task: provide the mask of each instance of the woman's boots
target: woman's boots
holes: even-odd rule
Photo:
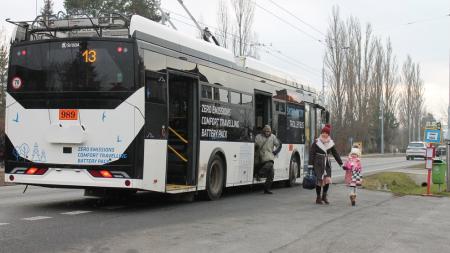
[[[318,195],[316,199],[316,204],[323,204],[322,201],[322,199],[320,195]]]
[[[327,198],[327,194],[325,192],[322,196],[322,198],[319,194],[316,199],[316,204],[321,204],[326,203],[324,204],[329,204],[329,202]]]
[[[326,204],[329,204],[329,202],[327,198],[327,193],[323,193],[322,197],[322,201]]]

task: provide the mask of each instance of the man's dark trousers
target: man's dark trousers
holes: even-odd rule
[[[265,190],[270,191],[273,182],[274,176],[274,171],[273,164],[275,164],[271,161],[269,161],[264,163],[260,170],[260,174],[261,176],[266,177],[265,188]]]

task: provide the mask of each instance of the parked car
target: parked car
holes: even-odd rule
[[[406,150],[406,159],[408,160],[412,160],[417,157],[419,157],[425,159],[426,159],[426,143],[424,142],[410,142]]]
[[[445,157],[446,155],[446,146],[444,145],[438,145],[440,146],[436,147],[436,156],[441,157]]]

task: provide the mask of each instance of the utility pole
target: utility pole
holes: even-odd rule
[[[380,103],[380,110],[381,114],[380,118],[381,122],[381,154],[384,154],[384,107],[383,96],[381,96]]]
[[[446,137],[447,143],[446,155],[447,169],[446,180],[447,188],[447,192],[450,192],[450,49],[449,51],[449,98],[448,102],[449,102],[448,108],[448,112],[447,131]]]

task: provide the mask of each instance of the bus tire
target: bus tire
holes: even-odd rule
[[[220,198],[222,194],[224,186],[225,178],[225,172],[224,163],[222,159],[219,155],[215,155],[209,164],[207,171],[206,188],[207,196],[208,200],[216,200]]]
[[[295,155],[293,155],[290,162],[289,169],[289,178],[286,182],[286,186],[289,187],[291,187],[295,185],[296,180],[297,176],[298,176],[300,163],[298,157]]]

